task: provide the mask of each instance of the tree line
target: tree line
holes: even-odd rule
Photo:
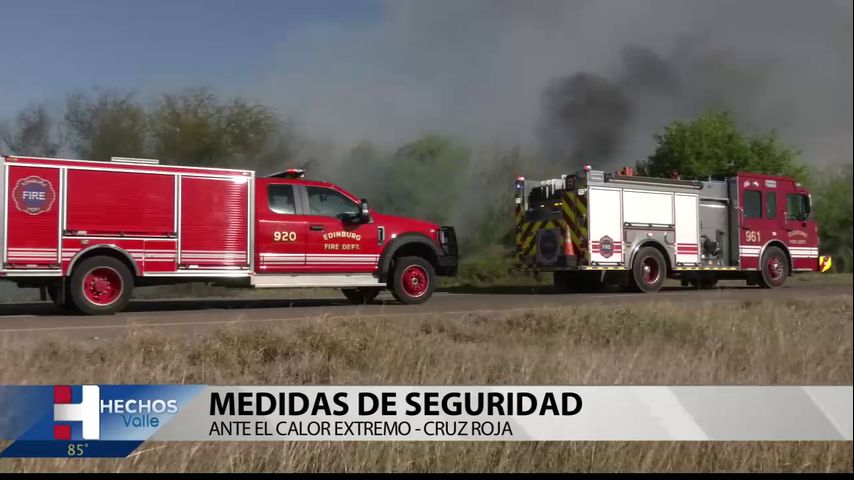
[[[105,161],[113,157],[158,158],[162,163],[254,169],[263,174],[294,166],[309,169],[312,176],[338,182],[384,212],[412,216],[457,226],[468,255],[507,255],[513,248],[513,180],[517,175],[554,177],[581,168],[566,158],[551,158],[517,147],[487,147],[471,145],[461,138],[428,133],[393,148],[363,141],[341,152],[324,142],[313,140],[267,106],[238,97],[222,98],[204,87],[159,95],[147,103],[132,94],[105,90],[68,95],[61,115],[36,102],[0,123],[0,151],[13,154],[53,157],[61,154],[79,158]],[[804,165],[796,148],[785,144],[774,132],[754,131],[739,125],[728,112],[709,111],[695,119],[674,121],[654,134],[655,150],[635,166],[641,174],[670,177],[676,171],[684,178],[721,177],[744,171],[793,176],[812,188],[823,251],[833,255],[837,270],[852,271],[852,166],[821,170]],[[586,164],[609,164],[607,159],[590,159]]]

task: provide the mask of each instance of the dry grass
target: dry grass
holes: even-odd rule
[[[207,337],[162,337],[152,330],[136,330],[126,338],[99,343],[56,340],[4,345],[0,349],[0,383],[177,383],[285,385],[292,384],[852,384],[852,297],[815,301],[791,300],[784,304],[750,301],[735,305],[694,307],[657,301],[643,306],[580,307],[499,314],[410,319],[318,319],[311,324],[266,330],[227,329]],[[589,442],[561,443],[394,442],[288,443],[203,443],[145,444],[133,458],[118,460],[8,460],[0,462],[0,471],[425,471],[852,471],[852,442],[717,443]]]

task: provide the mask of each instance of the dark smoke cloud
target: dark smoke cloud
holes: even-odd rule
[[[632,162],[651,153],[653,132],[673,119],[693,117],[707,108],[730,108],[740,122],[761,129],[777,129],[784,140],[803,149],[805,160],[812,163],[850,162],[852,153],[852,9],[850,0],[706,0],[530,0],[388,0],[382,22],[344,27],[315,26],[290,35],[278,54],[276,65],[263,77],[263,99],[278,106],[307,129],[347,145],[366,138],[393,147],[429,131],[454,134],[480,145],[520,145],[529,150],[539,148],[565,162],[573,150],[614,163]],[[595,99],[573,99],[567,112],[544,101],[558,85],[574,83],[592,92]],[[571,118],[589,112],[600,99],[615,115],[586,116],[591,125],[580,125]],[[544,132],[553,127],[580,141],[576,148]],[[629,108],[612,103],[604,92],[618,90]],[[555,115],[556,126],[548,126],[549,115]],[[603,146],[604,138],[613,138],[613,146]],[[613,118],[613,131],[608,131],[608,118]]]
[[[601,76],[587,73],[580,73],[556,80],[545,90],[543,102],[543,123],[540,131],[544,154],[556,163],[568,166],[576,166],[583,163],[600,163],[610,160],[621,149],[624,130],[630,122],[633,106],[621,87]]]

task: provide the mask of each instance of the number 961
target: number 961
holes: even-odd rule
[[[759,232],[757,231],[747,231],[746,234],[746,241],[749,242],[756,243],[761,242],[761,237]]]

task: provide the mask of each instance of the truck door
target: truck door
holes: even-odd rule
[[[775,182],[758,177],[740,176],[738,178],[740,217],[739,240],[738,244],[740,265],[742,269],[758,269],[762,247],[770,241],[776,238],[782,238],[778,210],[778,195]]]
[[[7,218],[6,233],[7,237],[6,254],[3,261],[7,269],[59,270],[61,254],[59,247],[61,198],[60,183],[60,172],[59,168],[20,166],[8,166],[7,190],[5,199]]]
[[[345,219],[360,211],[360,205],[355,200],[333,188],[320,186],[305,186],[305,192],[308,205],[307,228],[307,252],[306,262],[310,271],[336,273],[371,273],[376,270],[379,257],[378,228],[374,223],[359,224],[350,222]]]
[[[306,228],[307,222],[296,186],[276,180],[267,180],[259,179],[256,184],[255,216],[256,220],[255,237],[255,271],[262,274],[289,273],[297,273],[306,271]]]
[[[808,193],[796,187],[792,181],[785,181],[780,192],[785,195],[785,210],[780,214],[784,222],[785,238],[785,243],[789,249],[792,260],[792,270],[816,270],[818,263],[818,240],[817,227],[813,219],[811,209],[811,199]]]

